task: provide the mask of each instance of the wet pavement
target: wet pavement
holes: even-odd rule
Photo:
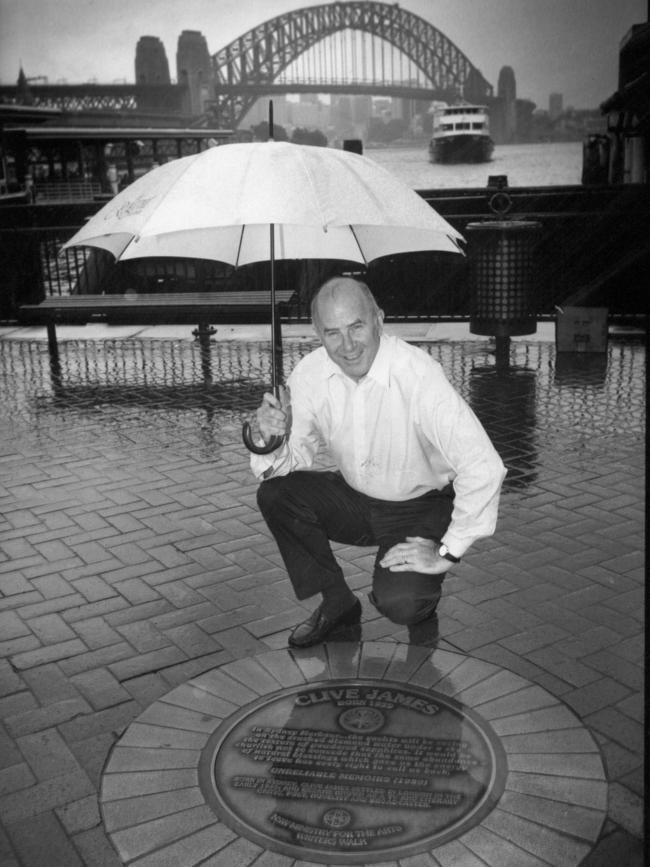
[[[274,543],[255,507],[256,487],[240,437],[242,422],[258,401],[269,376],[269,346],[262,329],[219,327],[207,355],[184,329],[60,329],[61,376],[52,378],[43,329],[0,329],[0,506],[0,866],[5,867],[100,867],[123,864],[100,816],[98,796],[110,751],[133,722],[170,691],[214,669],[285,650],[287,634],[311,606],[295,600]],[[556,354],[551,326],[540,323],[537,334],[512,341],[509,367],[496,366],[493,342],[470,335],[466,326],[415,325],[391,328],[431,352],[480,417],[508,467],[497,533],[474,546],[445,582],[435,631],[417,634],[385,621],[366,601],[373,551],[337,546],[348,580],[364,604],[360,641],[384,647],[420,646],[435,654],[460,654],[515,674],[545,691],[572,713],[597,744],[607,780],[606,816],[585,867],[623,867],[642,864],[643,798],[645,339],[625,331],[611,334],[607,354]],[[307,328],[285,327],[285,373],[314,345]],[[283,864],[248,853],[248,860],[176,860],[171,864]],[[538,853],[535,863],[563,865],[561,854],[549,860]],[[173,833],[179,841],[190,833],[181,820]],[[430,858],[405,865],[443,864]]]

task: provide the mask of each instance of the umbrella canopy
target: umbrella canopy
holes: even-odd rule
[[[462,236],[412,189],[367,157],[336,149],[269,141],[224,145],[164,164],[143,176],[113,198],[78,231],[64,247],[86,245],[104,248],[121,260],[149,257],[182,257],[215,259],[236,266],[269,260],[269,226],[273,226],[275,259],[334,259],[365,263],[390,254],[436,250],[459,253]]]

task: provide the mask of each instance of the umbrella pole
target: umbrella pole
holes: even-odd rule
[[[274,226],[273,222],[270,226],[270,290],[271,312],[271,384],[273,395],[279,399],[279,383],[278,374],[281,370],[282,362],[281,332],[276,307],[275,278],[275,255]],[[267,454],[278,449],[285,437],[273,436],[267,444],[261,446],[256,444],[253,439],[250,424],[245,421],[242,431],[243,442],[250,451],[256,454]]]
[[[275,255],[274,232],[274,224],[270,223],[270,285],[271,307],[271,346],[272,350],[271,357],[271,386],[275,397],[279,397],[279,386],[277,378],[277,360],[276,356],[277,348],[277,335],[275,289]]]
[[[279,387],[283,378],[282,340],[281,325],[277,310],[275,280],[275,258],[274,225],[271,223],[270,232],[270,248],[271,270],[270,275],[271,297],[271,317],[272,341],[271,383],[274,396],[279,397]]]
[[[279,398],[279,381],[283,378],[282,363],[282,345],[281,328],[277,316],[275,292],[275,237],[274,224],[270,223],[270,274],[271,308],[272,348],[272,387],[274,396]],[[269,100],[269,141],[274,141],[274,124],[273,101]]]

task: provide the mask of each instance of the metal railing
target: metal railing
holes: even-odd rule
[[[533,293],[534,315],[540,319],[553,316],[556,307],[568,302],[608,307],[612,317],[636,318],[646,313],[645,277],[650,267],[650,242],[646,228],[650,214],[650,187],[632,189],[548,188],[507,190],[512,203],[506,218],[515,221],[533,217],[540,224],[534,252],[537,265]],[[236,269],[222,263],[191,259],[151,259],[114,264],[110,255],[101,251],[61,250],[62,246],[100,205],[96,202],[0,206],[0,320],[16,320],[21,305],[76,292],[91,293],[212,291],[267,288],[268,263],[261,263]],[[470,267],[475,242],[466,227],[473,222],[503,219],[493,213],[488,204],[495,190],[478,190],[427,191],[419,193],[467,238],[466,257],[447,254],[412,254],[383,258],[364,269],[350,263],[349,271],[363,277],[373,289],[389,320],[466,319],[470,318]],[[341,272],[343,263],[330,261],[288,262],[276,262],[276,285],[295,291],[292,303],[281,311],[285,321],[308,319],[312,291],[330,275]]]
[[[86,201],[91,200],[102,192],[101,183],[83,180],[54,180],[34,183],[33,192],[36,202],[53,202]]]

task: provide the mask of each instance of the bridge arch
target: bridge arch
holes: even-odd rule
[[[235,127],[266,87],[271,85],[296,59],[318,43],[343,30],[356,30],[383,39],[407,57],[431,83],[431,98],[454,91],[463,94],[468,100],[482,102],[493,96],[493,88],[459,48],[439,30],[419,16],[394,4],[364,0],[353,2],[336,2],[307,7],[277,16],[260,24],[243,34],[212,56],[217,107],[218,114],[230,113],[229,124]]]

